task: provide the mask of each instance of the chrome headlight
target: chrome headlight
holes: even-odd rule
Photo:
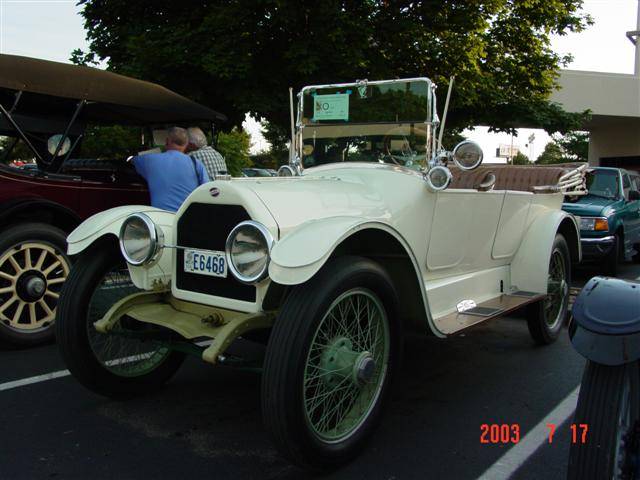
[[[462,170],[472,170],[480,166],[483,160],[483,152],[480,146],[473,141],[465,140],[456,145],[452,153],[452,157],[455,164]]]
[[[132,265],[137,266],[149,263],[155,260],[160,250],[164,244],[164,235],[161,229],[152,221],[150,217],[142,213],[135,213],[126,218],[121,226],[119,238],[120,249],[127,262]]]
[[[427,183],[428,188],[433,191],[438,191],[446,189],[450,184],[452,179],[452,175],[449,169],[443,166],[435,166],[430,169],[424,176]]]
[[[270,253],[273,243],[273,237],[265,226],[257,222],[248,220],[240,223],[230,232],[226,242],[226,255],[229,268],[235,277],[242,282],[248,284],[255,283],[266,277],[270,258]]]

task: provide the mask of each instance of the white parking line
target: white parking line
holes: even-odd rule
[[[574,413],[576,406],[580,387],[578,386],[542,420],[519,442],[511,448],[501,457],[487,470],[478,478],[481,480],[503,480],[511,477],[536,451],[539,447],[548,442],[549,434],[549,429],[546,424],[553,424],[557,427],[564,422]]]
[[[36,383],[42,382],[62,377],[69,376],[70,372],[67,370],[62,370],[49,373],[26,378],[8,382],[0,384],[0,391],[8,390],[11,389]]]

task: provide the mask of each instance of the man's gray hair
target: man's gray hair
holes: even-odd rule
[[[187,129],[187,131],[189,140],[189,144],[193,145],[199,149],[205,147],[207,144],[207,140],[206,136],[200,128],[196,127],[191,127]]]
[[[168,142],[181,147],[188,145],[188,136],[187,132],[184,128],[178,127],[172,127],[167,130],[167,140]]]

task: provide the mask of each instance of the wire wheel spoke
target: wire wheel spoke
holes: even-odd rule
[[[566,292],[568,291],[566,281],[566,275],[563,255],[558,251],[554,251],[551,258],[549,270],[548,283],[548,294],[544,304],[547,324],[552,328],[556,325],[563,310],[565,302],[567,298]]]
[[[309,347],[302,386],[305,414],[308,425],[318,438],[326,442],[337,442],[345,439],[358,429],[368,417],[378,398],[386,377],[389,352],[390,335],[386,313],[380,300],[370,291],[360,287],[341,294],[331,305],[320,322]],[[364,375],[362,365],[368,362],[369,369],[366,374],[367,378],[359,378]]]
[[[109,308],[118,301],[140,291],[132,283],[126,266],[118,266],[107,273],[94,292],[89,305],[87,320],[87,332],[90,346],[96,358],[102,366],[114,374],[125,377],[141,376],[154,370],[166,359],[170,352],[168,348],[154,341],[144,340],[143,333],[139,328],[146,328],[145,324],[130,325],[135,320],[125,319],[120,319],[109,333],[104,334],[97,331],[94,326],[95,322],[103,317]]]

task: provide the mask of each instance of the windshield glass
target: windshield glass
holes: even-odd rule
[[[337,162],[373,162],[397,164],[417,168],[425,163],[430,134],[432,92],[430,82],[425,79],[348,85],[339,87],[308,87],[303,90],[300,122],[303,126],[301,137],[302,166],[306,168],[322,164]]]
[[[590,195],[593,195],[608,198],[617,198],[619,195],[619,177],[618,172],[605,170],[595,170],[592,172],[587,174],[587,188]]]

